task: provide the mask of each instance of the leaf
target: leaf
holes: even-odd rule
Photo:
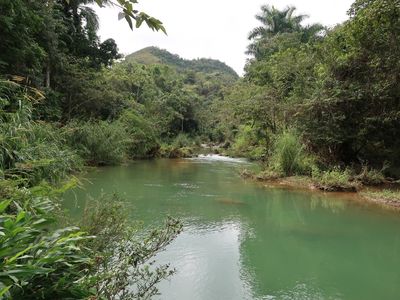
[[[133,26],[131,18],[127,15],[125,15],[125,18],[129,25],[131,29],[132,30],[133,30]]]
[[[95,0],[99,7],[104,7],[103,4],[103,0]]]
[[[26,212],[24,211],[20,211],[17,216],[15,222],[17,223],[23,219],[25,218],[26,214]]]
[[[1,289],[0,292],[0,298],[2,298],[8,291],[11,287],[12,286],[8,286],[6,287]]]
[[[15,261],[16,259],[24,254],[33,248],[33,246],[30,246],[25,249],[19,252],[11,258],[7,260],[7,263],[11,263]]]
[[[0,213],[4,212],[7,208],[11,202],[11,200],[5,200],[1,202],[0,203]]]
[[[123,12],[119,12],[118,15],[118,20],[120,20],[126,17],[125,13]]]

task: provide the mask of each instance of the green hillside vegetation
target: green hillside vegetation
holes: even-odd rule
[[[166,50],[155,47],[148,47],[126,56],[125,59],[126,62],[134,61],[138,63],[147,65],[152,64],[164,64],[175,68],[179,70],[200,72],[209,74],[214,73],[219,73],[229,75],[234,78],[238,78],[237,73],[230,67],[224,63],[218,60],[212,59],[201,58],[192,60],[184,59],[175,54],[170,53]]]
[[[400,71],[400,34],[400,6],[397,0],[373,1],[357,0],[348,12],[349,20],[329,30],[318,24],[304,25],[305,16],[296,14],[295,8],[291,7],[281,10],[265,5],[257,17],[261,25],[250,32],[248,52],[252,57],[245,66],[245,76],[231,89],[224,94],[223,105],[218,105],[216,126],[231,146],[229,150],[232,155],[241,155],[264,161],[266,170],[272,177],[300,175],[312,176],[318,186],[324,189],[347,189],[349,183],[354,190],[354,183],[377,184],[400,177],[400,168],[400,91],[398,82]]]

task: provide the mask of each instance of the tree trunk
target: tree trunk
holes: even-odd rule
[[[48,60],[46,68],[46,79],[45,86],[46,88],[50,88],[51,82],[51,67],[50,60]]]

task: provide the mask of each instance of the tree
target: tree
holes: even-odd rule
[[[307,139],[320,151],[346,163],[367,163],[381,167],[385,160],[397,167],[400,163],[399,159],[400,101],[400,91],[398,83],[400,79],[400,4],[398,0],[360,0],[355,2],[350,11],[350,20],[330,33],[320,49],[320,56],[322,60],[319,69],[318,87],[301,110],[299,122]]]
[[[283,35],[289,35],[296,33],[302,42],[307,42],[318,35],[324,28],[321,24],[314,24],[303,26],[301,23],[309,16],[305,15],[295,15],[296,8],[293,6],[289,6],[282,10],[277,9],[264,4],[261,8],[261,13],[256,15],[256,19],[262,23],[262,25],[253,29],[248,35],[248,39],[253,42],[248,47],[247,54],[253,55],[257,60],[265,55],[265,50],[269,48],[273,48],[273,40],[276,36]]]

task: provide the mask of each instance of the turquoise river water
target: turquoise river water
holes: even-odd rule
[[[84,188],[66,196],[65,205],[73,215],[79,216],[84,208],[87,194],[96,197],[102,193],[118,192],[124,198],[132,220],[141,220],[148,225],[158,225],[168,215],[181,219],[184,224],[184,230],[172,244],[156,258],[159,263],[169,262],[178,271],[171,279],[160,284],[161,295],[157,299],[190,300],[280,299],[400,299],[400,214],[336,196],[274,187],[266,187],[259,183],[244,180],[238,176],[238,169],[253,166],[242,160],[213,156],[203,156],[195,159],[140,161],[125,166],[100,168],[85,175]]]

